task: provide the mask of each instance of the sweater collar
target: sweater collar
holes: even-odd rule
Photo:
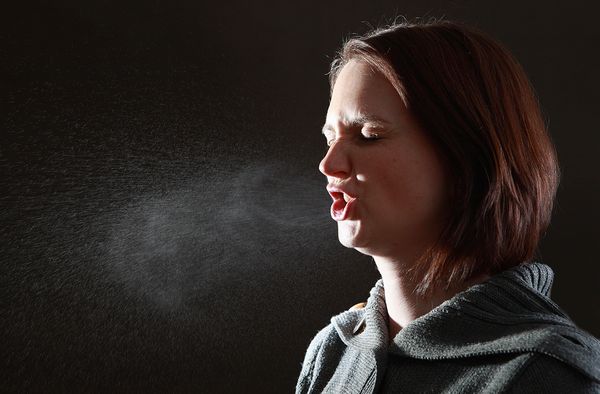
[[[365,351],[381,351],[386,348],[389,341],[387,325],[388,317],[384,292],[383,281],[380,279],[371,290],[366,305],[363,309],[355,310],[350,310],[333,317],[331,321],[339,336],[348,346],[352,346]]]
[[[553,273],[549,266],[539,263],[518,266],[493,277],[485,282],[473,286],[443,303],[427,314],[415,320],[401,330],[390,345],[390,352],[400,355],[406,355],[418,358],[452,358],[497,353],[516,352],[538,346],[531,334],[534,327],[542,330],[547,328],[548,324],[569,327],[574,326],[570,319],[549,297],[553,280]]]
[[[334,317],[332,323],[342,340],[349,346],[375,353],[379,358],[389,353],[399,356],[428,360],[452,359],[493,354],[528,352],[535,351],[549,355],[574,366],[594,378],[600,377],[600,367],[591,361],[600,355],[598,342],[578,329],[567,316],[549,297],[553,280],[553,272],[549,266],[539,263],[531,263],[518,266],[497,275],[456,295],[404,327],[393,340],[389,342],[387,324],[388,319],[383,282],[379,280],[371,291],[366,307],[362,310],[348,311]]]

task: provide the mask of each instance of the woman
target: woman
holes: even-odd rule
[[[548,226],[559,177],[555,151],[546,130],[535,95],[521,67],[503,47],[485,35],[462,25],[445,21],[422,24],[402,23],[347,42],[331,69],[331,99],[323,131],[329,148],[319,167],[328,180],[327,188],[333,200],[331,215],[337,221],[339,242],[373,257],[382,278],[374,287],[367,302],[332,318],[331,324],[319,332],[308,348],[296,390],[301,393],[340,392],[348,393],[393,392],[600,392],[600,346],[598,340],[579,329],[549,298],[553,274],[548,266],[532,261],[538,242]]]

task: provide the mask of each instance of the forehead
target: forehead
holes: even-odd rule
[[[375,71],[366,62],[355,60],[351,60],[341,69],[335,82],[331,98],[331,104],[336,104],[353,99],[355,100],[362,97],[383,87],[385,83],[385,78]]]
[[[329,107],[327,113],[326,125],[331,125],[348,120],[360,118],[367,119],[378,119],[389,122],[401,121],[404,105],[398,93],[389,81],[380,73],[376,71],[364,61],[352,60],[342,68],[337,78],[333,89]]]

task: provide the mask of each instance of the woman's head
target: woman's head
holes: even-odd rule
[[[395,89],[382,74],[371,69],[368,63],[358,60],[351,60],[343,67],[336,80],[327,114],[326,124],[323,131],[329,143],[329,150],[320,164],[320,171],[328,177],[330,191],[334,200],[332,215],[338,222],[338,236],[341,243],[371,256],[392,258],[404,264],[415,259],[423,248],[435,241],[442,227],[448,207],[448,177],[435,147],[407,110]]]
[[[382,198],[378,202],[391,206],[378,208],[389,212],[380,232],[369,228],[365,239],[348,238],[361,230],[355,223],[340,223],[340,240],[344,243],[344,237],[359,244],[347,244],[368,254],[384,251],[376,239],[383,240],[388,247],[406,247],[415,240],[428,241],[411,272],[421,281],[420,289],[464,281],[481,274],[491,274],[532,259],[540,239],[549,223],[559,175],[555,152],[546,130],[534,92],[523,70],[506,49],[480,32],[455,23],[443,21],[423,24],[402,23],[347,41],[331,69],[332,100],[324,134],[335,141],[320,167],[333,184],[343,184],[345,188],[361,188],[366,198],[369,194],[369,179],[361,180],[360,169],[350,168],[352,160],[372,167],[371,180],[391,182],[386,186],[374,184]],[[387,136],[396,135],[382,124],[371,126],[364,120],[385,108],[388,113],[397,107],[395,131],[410,130],[409,145],[402,145],[400,139],[386,141]],[[354,113],[358,116],[351,120],[351,104],[343,105],[353,87],[362,89],[362,98],[376,113]],[[343,138],[341,131],[353,129],[360,134],[381,134],[381,140],[367,142],[364,147]],[[357,212],[366,215],[368,210],[362,211],[360,195],[355,203]],[[384,235],[400,228],[402,233]],[[366,81],[379,87],[364,87]],[[434,237],[417,237],[422,232]],[[393,226],[395,220],[406,227]],[[384,99],[388,104],[376,103]]]

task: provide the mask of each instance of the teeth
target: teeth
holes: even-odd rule
[[[343,197],[346,202],[349,202],[351,199],[348,195],[344,193],[343,196]]]

